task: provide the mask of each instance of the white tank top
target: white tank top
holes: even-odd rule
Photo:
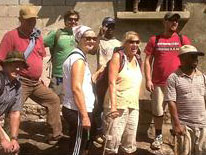
[[[71,52],[78,52],[82,54],[75,53],[68,57],[63,64],[63,86],[65,93],[63,104],[63,106],[64,106],[69,109],[76,110],[78,111],[78,109],[74,101],[74,96],[71,89],[71,72],[72,66],[74,62],[80,59],[83,59],[85,62],[85,70],[82,87],[85,99],[85,101],[87,112],[92,112],[94,105],[95,100],[95,96],[93,90],[91,77],[91,73],[89,69],[88,64],[83,56],[84,54],[80,49],[76,48]]]

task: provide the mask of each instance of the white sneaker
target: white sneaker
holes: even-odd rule
[[[151,149],[152,149],[156,150],[161,148],[161,146],[163,143],[163,138],[161,133],[160,135],[159,135],[155,138],[153,143],[151,145]]]

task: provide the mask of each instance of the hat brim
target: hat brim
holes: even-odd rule
[[[189,52],[180,54],[179,57],[180,55],[189,54],[201,56],[204,56],[205,54],[203,52],[199,51],[191,51]]]
[[[21,17],[24,19],[35,18],[39,17],[36,15],[25,15]]]
[[[16,67],[24,68],[25,68],[25,69],[29,67],[27,63],[24,61],[20,59],[15,59],[17,60],[12,59],[14,60],[9,61],[11,60],[0,61],[0,65],[8,65],[12,63],[21,63]]]
[[[176,19],[180,19],[182,17],[177,13],[174,14],[168,17],[164,18],[164,20]]]

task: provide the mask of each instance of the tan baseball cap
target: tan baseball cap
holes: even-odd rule
[[[197,50],[197,48],[191,45],[185,45],[181,47],[179,51],[179,56],[185,54],[195,54],[199,56],[203,56],[206,55],[202,52]]]
[[[19,17],[24,18],[22,19],[36,18],[38,17],[37,13],[38,15],[38,12],[35,6],[22,6],[19,12]]]

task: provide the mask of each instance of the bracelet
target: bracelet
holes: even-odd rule
[[[13,136],[12,135],[11,140],[16,140],[17,142],[18,138],[17,136]]]

